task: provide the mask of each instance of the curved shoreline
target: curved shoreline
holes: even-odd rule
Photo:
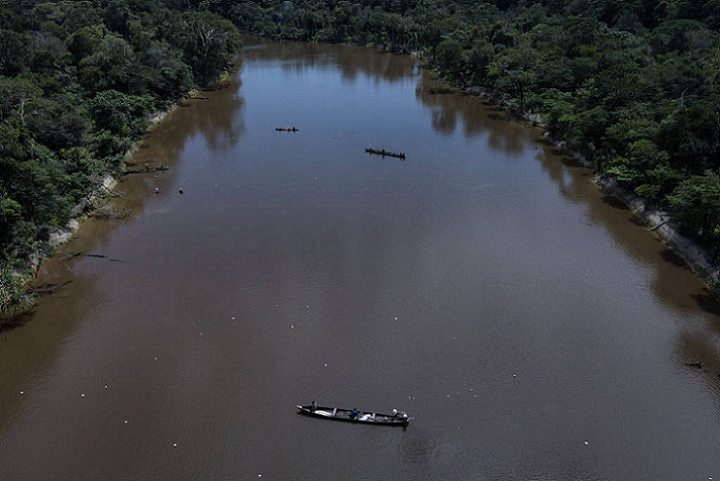
[[[713,253],[693,239],[682,234],[673,222],[672,214],[664,210],[650,207],[644,199],[620,185],[614,178],[596,173],[593,181],[600,190],[618,199],[638,217],[644,220],[650,231],[654,232],[666,246],[679,255],[691,270],[707,284],[709,290],[720,299],[720,264],[713,265]],[[509,108],[496,91],[478,85],[462,86],[460,90],[475,96],[482,97],[506,108],[513,115],[523,120],[531,122],[536,126],[544,130],[543,137],[549,142],[578,161],[583,166],[594,169],[596,164],[580,153],[569,148],[566,142],[555,139],[540,118],[542,114],[516,110]]]
[[[15,277],[14,283],[21,285],[20,292],[14,292],[11,286],[0,285],[0,293],[2,301],[6,303],[0,306],[0,331],[16,324],[17,319],[26,314],[30,313],[36,305],[36,295],[30,288],[43,264],[54,255],[58,248],[72,240],[89,215],[106,204],[108,198],[117,184],[121,174],[134,154],[140,147],[142,143],[142,137],[132,143],[131,147],[127,150],[119,167],[106,173],[100,185],[87,191],[86,196],[72,208],[68,222],[63,226],[53,229],[49,234],[48,241],[38,242],[37,248],[30,256],[25,266],[21,268],[9,267],[10,275]],[[186,100],[192,97],[199,91],[200,87],[195,86],[171,104],[169,108],[156,110],[146,116],[147,125],[145,130],[146,134]],[[216,84],[224,80],[235,67],[234,63],[218,76],[209,86]],[[15,306],[3,313],[4,306],[10,306],[15,300]],[[2,292],[7,289],[8,294]]]

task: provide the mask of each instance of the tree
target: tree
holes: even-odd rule
[[[27,65],[28,56],[27,54],[30,44],[28,35],[8,30],[0,30],[0,75],[13,76],[17,75],[23,71]]]
[[[668,198],[669,204],[673,209],[676,217],[685,231],[689,232],[708,242],[715,242],[715,232],[720,223],[720,175],[708,170],[703,176],[694,176],[680,184]]]
[[[206,84],[227,66],[229,59],[242,44],[238,32],[231,23],[209,12],[202,12],[184,13],[183,18],[190,32],[185,38],[184,44],[185,60],[193,69],[198,80],[204,85]]]

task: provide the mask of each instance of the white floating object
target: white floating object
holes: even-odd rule
[[[232,317],[231,320],[234,321],[235,321],[235,317]]]
[[[156,362],[158,358],[156,357],[154,357],[154,359]]]
[[[85,394],[81,394],[81,398],[84,398],[85,396]]]
[[[326,363],[323,365],[326,367],[329,365]]]
[[[291,325],[291,329],[294,329],[294,325]]]
[[[177,443],[175,443],[174,442],[173,447],[177,447]]]
[[[309,309],[309,305],[308,306],[307,304],[306,309]]]
[[[108,389],[108,385],[106,383],[104,386],[104,389]]]
[[[397,321],[398,319],[398,317],[396,317],[393,319]]]
[[[155,187],[155,192],[156,194],[159,193],[159,188]]]
[[[125,424],[127,425],[128,424],[128,420],[125,420],[124,423]]]
[[[587,446],[589,444],[588,441],[586,441],[583,443]]]
[[[24,391],[20,391],[20,395],[24,395]]]
[[[513,374],[513,378],[516,378],[518,376],[515,374]]]

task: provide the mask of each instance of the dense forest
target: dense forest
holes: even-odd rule
[[[180,11],[168,2],[79,1],[43,2],[32,0],[13,0],[0,3],[0,313],[12,313],[22,300],[21,278],[13,273],[32,266],[31,260],[45,244],[51,231],[67,223],[72,210],[100,186],[105,175],[120,168],[126,152],[147,127],[149,113],[170,105],[195,86],[204,85],[226,69],[229,59],[240,47],[240,34],[232,23],[209,11]]]
[[[463,0],[453,1],[429,0],[289,1],[273,0],[105,0],[42,2],[35,0],[0,0],[0,306],[6,306],[20,287],[9,269],[24,266],[53,229],[66,224],[72,209],[97,187],[106,173],[119,168],[128,146],[145,130],[147,113],[169,105],[195,85],[205,84],[222,71],[240,44],[238,29],[281,40],[376,43],[396,52],[415,52],[447,80],[459,86],[482,86],[493,90],[513,109],[539,114],[554,137],[595,162],[599,174],[610,176],[654,205],[671,210],[679,227],[720,256],[720,0]]]

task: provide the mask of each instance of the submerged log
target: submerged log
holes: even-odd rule
[[[648,230],[651,232],[652,232],[669,223],[671,219],[669,219],[659,223]]]
[[[145,169],[133,170],[129,170],[123,171],[123,175],[135,174],[142,173],[146,173],[169,170],[169,167],[167,167],[163,165],[159,166],[161,167],[154,168],[150,168],[146,167]]]

